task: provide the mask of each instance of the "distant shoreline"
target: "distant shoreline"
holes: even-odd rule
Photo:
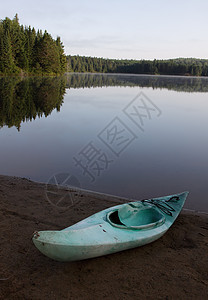
[[[107,59],[95,57],[90,57],[75,55],[67,55],[67,72],[87,72],[94,73],[92,72],[107,73],[143,74],[156,75],[168,75],[191,76],[208,76],[208,59],[185,58],[181,58],[161,60],[153,59],[155,60],[146,60],[120,59]]]
[[[27,78],[40,77],[38,78],[45,77],[52,77],[50,78],[62,77],[68,75],[78,74],[81,75],[104,75],[108,76],[112,75],[127,76],[132,76],[145,77],[143,76],[152,77],[161,77],[180,78],[192,78],[199,79],[197,78],[205,79],[203,78],[207,79],[208,77],[208,76],[204,76],[184,75],[176,75],[166,74],[168,75],[160,74],[148,74],[124,73],[110,73],[90,72],[66,72],[66,73],[58,75],[44,74],[23,74],[25,75],[17,74],[10,74],[8,75],[0,74],[0,78],[13,78],[11,77],[18,78]]]
[[[111,75],[128,76],[136,76],[141,77],[145,76],[150,77],[154,76],[155,77],[169,77],[174,78],[174,77],[191,78],[208,78],[208,76],[202,76],[184,75],[172,75],[154,74],[144,74],[126,73],[108,73],[90,72],[67,72],[63,75],[77,74],[81,74],[80,75],[84,74],[101,75]]]

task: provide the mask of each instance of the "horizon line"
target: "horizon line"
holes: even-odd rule
[[[164,60],[168,60],[185,59],[189,59],[204,60],[208,60],[208,58],[191,57],[182,57],[166,58],[162,58],[146,59],[142,58],[138,59],[132,58],[112,58],[106,57],[94,56],[88,55],[72,54],[64,54],[67,56],[76,56],[83,57],[96,58],[110,60],[128,60],[139,61],[143,60],[145,61]]]

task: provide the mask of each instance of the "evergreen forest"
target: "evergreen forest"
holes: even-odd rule
[[[20,25],[17,13],[13,20],[6,18],[4,20],[0,20],[0,75],[50,75],[57,75],[65,73],[66,69],[66,58],[63,45],[59,36],[55,41],[47,31],[43,32],[27,26]]]
[[[182,58],[163,60],[128,60],[108,59],[92,57],[78,56],[72,56],[68,55],[67,58],[67,68],[68,72],[72,72],[109,73],[118,73],[141,74],[164,75],[198,76],[208,76],[208,59]]]

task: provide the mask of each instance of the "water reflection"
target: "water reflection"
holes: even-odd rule
[[[185,190],[191,191],[185,207],[208,211],[208,206],[206,196],[207,191],[208,163],[207,157],[208,147],[208,135],[207,131],[208,123],[207,113],[208,109],[207,93],[208,89],[208,78],[172,77],[91,74],[70,74],[60,78],[31,78],[27,79],[9,78],[0,78],[0,126],[4,126],[0,131],[1,152],[0,159],[0,174],[30,178],[37,181],[46,182],[55,174],[64,173],[75,176],[83,188],[89,189],[136,199],[142,199],[171,194]],[[157,117],[151,114],[151,119],[145,118],[145,132],[140,129],[124,110],[140,92],[147,96],[162,113]],[[122,121],[131,132],[137,136],[119,156],[114,153],[121,149],[108,147],[103,136],[104,130],[108,124],[113,124],[112,120]],[[80,155],[90,142],[112,162],[108,165],[103,164],[104,171],[99,173],[97,164],[93,166],[98,175],[95,182],[91,182],[91,178],[84,173],[81,167],[76,166],[74,158],[80,158],[85,165],[84,157]]]
[[[113,86],[146,87],[150,87],[154,89],[165,89],[177,91],[182,92],[208,92],[208,78],[204,77],[192,77],[162,76],[140,75],[127,75],[99,74],[67,74],[67,88],[77,88]]]
[[[47,116],[55,109],[59,112],[63,102],[65,91],[66,81],[66,77],[56,78],[29,78],[25,79],[17,78],[0,78],[0,127],[6,126],[10,127],[15,126],[19,132],[22,122],[35,120],[37,116],[38,117]]]
[[[21,79],[23,78],[0,78],[0,128],[4,126],[10,127],[15,126],[20,132],[21,123],[34,120],[38,117],[49,116],[54,109],[60,111],[63,101],[66,89],[76,88],[107,87],[111,86],[130,87],[150,87],[154,89],[165,89],[183,92],[208,92],[208,78],[181,77],[165,76],[118,75],[106,74],[69,74],[65,76],[56,78],[44,78],[36,77]]]

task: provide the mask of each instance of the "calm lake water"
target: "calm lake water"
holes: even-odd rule
[[[59,78],[33,78],[24,80],[8,78],[0,78],[0,174],[24,177],[41,182],[56,182],[75,185],[92,190],[138,199],[150,198],[189,190],[191,192],[184,207],[208,212],[207,188],[208,184],[208,78],[201,78],[118,75],[105,75],[75,74]]]

